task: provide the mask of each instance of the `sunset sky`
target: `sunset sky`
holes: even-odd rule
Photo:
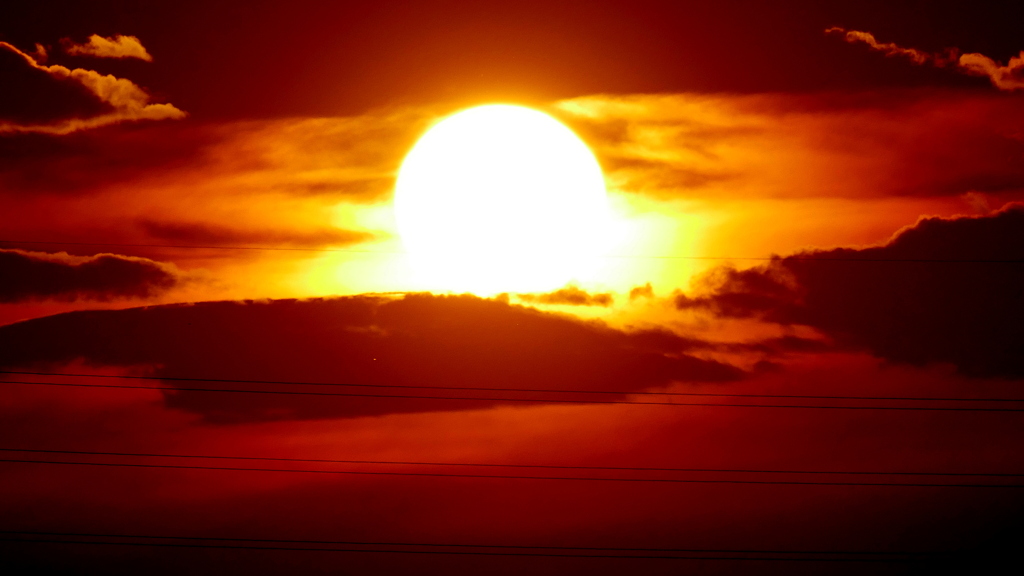
[[[11,573],[292,574],[914,574],[951,566],[978,574],[1020,557],[1024,492],[1024,8],[997,2],[626,1],[128,1],[5,3],[0,10],[0,549]]]

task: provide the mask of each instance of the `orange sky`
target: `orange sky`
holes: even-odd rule
[[[293,572],[558,573],[795,573],[857,573],[865,564],[899,575],[934,566],[904,552],[953,553],[966,571],[1014,552],[1020,470],[1024,260],[1024,59],[1013,15],[940,3],[925,10],[876,2],[701,5],[669,2],[472,3],[449,1],[350,4],[302,0],[296,4],[112,3],[0,9],[0,306],[0,489],[0,527],[16,540],[0,545],[17,568],[120,573]],[[544,112],[570,128],[593,153],[603,171],[611,217],[594,272],[526,294],[501,286],[462,295],[468,261],[450,287],[426,284],[416,273],[394,215],[395,183],[404,158],[430,127],[459,110],[486,103],[520,104]],[[414,550],[366,553],[166,548],[121,541],[100,545],[26,541],[74,533],[297,540],[524,545],[538,556],[433,555]],[[728,560],[622,559],[624,547],[728,555]],[[851,550],[862,560],[778,557],[779,551]],[[613,549],[613,559],[580,558],[586,548]],[[770,558],[736,560],[737,550],[766,550]]]

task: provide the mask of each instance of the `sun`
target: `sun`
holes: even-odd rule
[[[446,117],[428,130],[408,153],[399,171],[395,193],[395,214],[403,243],[410,254],[419,285],[431,290],[468,291],[482,295],[555,289],[571,281],[585,282],[595,273],[608,236],[609,210],[603,173],[593,153],[575,133],[548,114],[521,106],[498,104],[471,108]]]

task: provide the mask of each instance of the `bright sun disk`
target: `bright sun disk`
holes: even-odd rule
[[[585,281],[595,272],[608,237],[609,212],[603,175],[594,154],[571,130],[547,114],[524,107],[509,105],[486,105],[465,110],[443,119],[422,136],[402,163],[396,186],[395,209],[399,230],[420,282],[426,288],[487,294],[555,289],[571,281]]]

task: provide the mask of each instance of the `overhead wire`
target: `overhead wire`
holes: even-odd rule
[[[630,391],[620,390],[616,391],[579,389],[549,388],[472,387],[466,386],[406,385],[370,383],[347,383],[317,382],[286,380],[267,380],[187,377],[156,375],[149,376],[104,374],[0,370],[0,374],[136,380],[150,380],[255,384],[301,386],[314,386],[407,389],[510,392],[622,395],[702,397],[755,398],[811,399],[915,401],[958,402],[993,402],[998,403],[1011,402],[1024,403],[1024,398],[971,398],[929,397],[862,396],[826,395],[766,394],[747,394],[708,392]]]
[[[112,456],[150,458],[205,459],[338,464],[357,464],[415,466],[506,468],[528,468],[561,470],[666,472],[709,473],[834,475],[927,476],[964,477],[1024,477],[1024,473],[952,472],[912,471],[814,470],[695,468],[665,467],[560,465],[532,464],[410,461],[351,459],[329,459],[253,456],[177,454],[142,452],[126,452],[0,447],[1,452]]]
[[[514,402],[538,404],[571,404],[694,407],[768,408],[787,409],[912,411],[1013,413],[1024,412],[1024,408],[895,406],[853,406],[806,404],[744,404],[701,402],[660,402],[617,400],[532,398],[448,396],[431,396],[396,394],[366,394],[360,393],[278,390],[261,390],[220,388],[139,386],[126,385],[0,380],[0,384],[39,386],[68,387],[91,389],[116,389],[155,390],[171,392],[195,392],[249,394],[360,398],[435,400],[487,402]]]
[[[288,551],[425,555],[477,556],[528,557],[599,559],[689,560],[712,561],[758,561],[896,563],[920,561],[916,558],[874,557],[851,556],[847,557],[769,556],[755,556],[659,555],[530,552],[471,550],[424,550],[396,549],[301,547],[254,545],[206,544],[171,542],[148,542],[81,540],[30,538],[15,538],[5,537],[0,540],[9,542],[89,545],[104,545],[167,548],[180,548],[242,550]]]
[[[359,552],[366,553],[477,556],[673,560],[833,562],[902,563],[952,557],[963,553],[906,551],[820,551],[798,550],[695,548],[638,548],[587,546],[574,547],[564,546],[489,544],[343,541],[337,540],[313,540],[151,535],[111,534],[80,532],[60,532],[0,530],[0,541],[13,542],[88,545],[111,545],[210,549],[326,552]],[[72,540],[68,538],[88,538],[88,540]]]
[[[852,555],[893,555],[916,556],[943,554],[943,552],[917,551],[831,550],[768,549],[692,548],[636,547],[531,545],[517,544],[490,544],[419,542],[394,542],[342,540],[259,538],[130,534],[121,534],[78,532],[65,532],[18,530],[0,530],[0,534],[108,538],[131,538],[165,540],[187,540],[293,544],[353,545],[372,546],[400,546],[509,549],[516,550],[578,550],[627,552],[726,553],[749,554]]]
[[[19,464],[34,464],[126,468],[163,469],[313,474],[332,475],[450,478],[465,479],[570,481],[640,483],[683,484],[773,485],[809,486],[876,487],[943,488],[1024,488],[1024,484],[991,483],[987,484],[975,483],[873,482],[794,480],[759,480],[737,479],[606,477],[598,476],[558,476],[498,474],[486,474],[360,470],[341,470],[216,466],[176,464],[157,464],[149,463],[76,461],[7,458],[0,458],[0,462]]]

